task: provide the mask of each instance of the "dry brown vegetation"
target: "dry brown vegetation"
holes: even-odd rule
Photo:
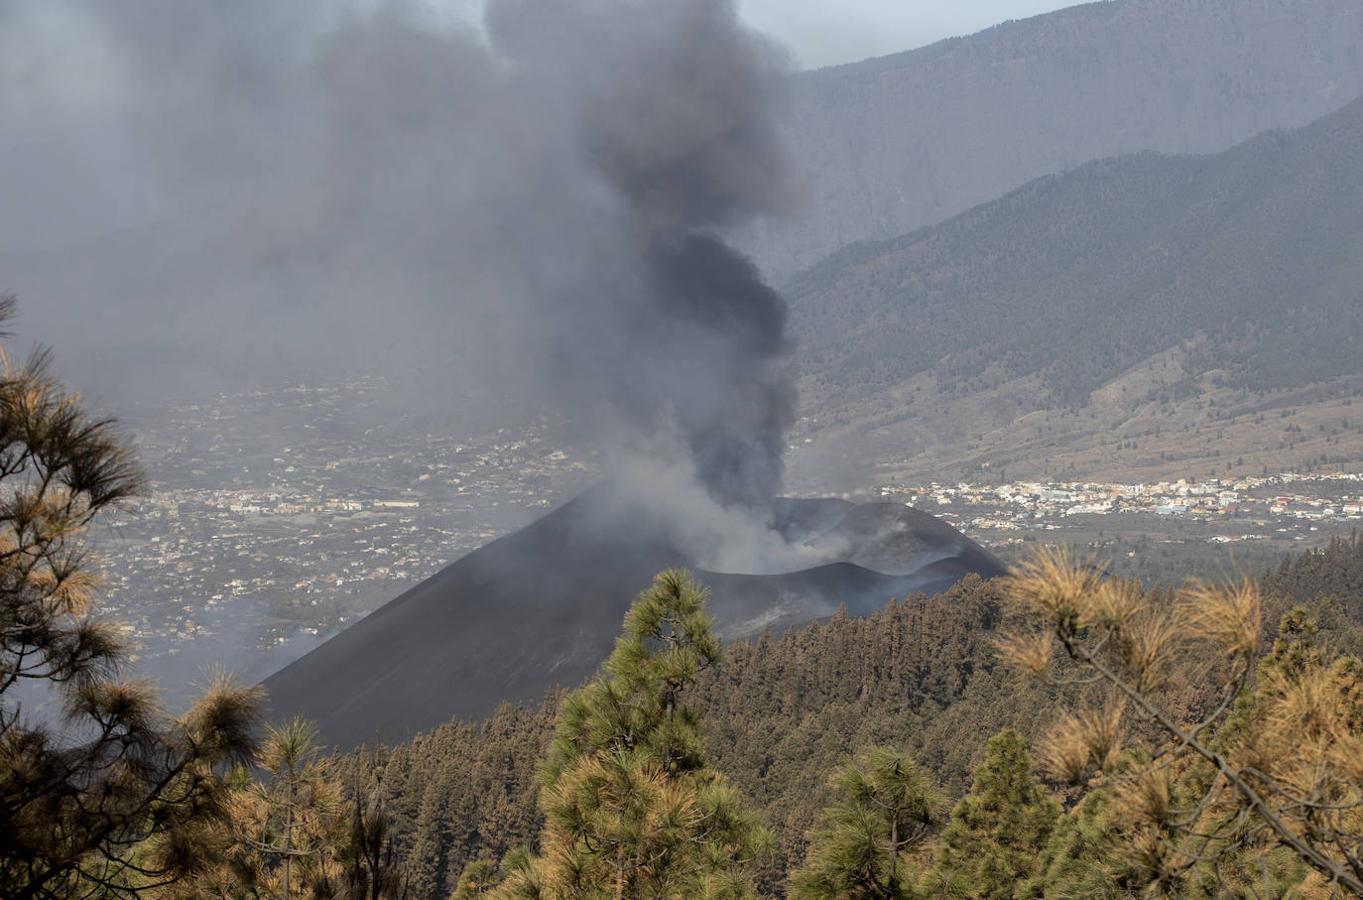
[[[1128,853],[1136,853],[1152,884],[1181,887],[1188,873],[1207,866],[1228,885],[1234,876],[1222,870],[1246,868],[1246,855],[1288,849],[1328,884],[1363,895],[1363,662],[1351,655],[1332,656],[1312,641],[1315,626],[1303,611],[1284,616],[1274,649],[1260,657],[1265,599],[1257,582],[1222,585],[1195,583],[1174,594],[1147,591],[1136,583],[1098,577],[1093,566],[1078,564],[1061,551],[1045,551],[1026,563],[1006,583],[1006,596],[1025,613],[1023,625],[998,640],[1003,657],[1047,683],[1077,686],[1076,708],[1062,713],[1042,742],[1042,760],[1054,776],[1079,786],[1099,778],[1129,818]],[[1204,707],[1191,716],[1169,705],[1163,690],[1176,680],[1204,685]]]

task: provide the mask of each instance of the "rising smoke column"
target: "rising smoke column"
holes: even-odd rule
[[[732,3],[725,0],[596,2],[581,0],[549,6],[529,0],[498,0],[489,9],[488,23],[496,47],[509,55],[532,89],[559,103],[564,86],[570,95],[560,107],[573,110],[572,141],[619,198],[621,270],[630,276],[609,295],[606,315],[624,342],[601,376],[613,401],[638,434],[654,436],[660,419],[675,427],[702,483],[720,503],[759,506],[773,497],[779,485],[786,430],[793,420],[795,393],[787,368],[786,305],[751,263],[725,243],[719,231],[758,214],[779,211],[786,198],[784,162],[775,126],[783,72],[779,52],[738,25]]]
[[[150,384],[179,383],[186,369],[287,376],[362,365],[400,374],[411,361],[447,373],[451,387],[483,386],[534,399],[580,424],[623,467],[644,458],[679,483],[693,477],[719,507],[760,507],[779,487],[783,445],[794,407],[784,302],[722,237],[727,228],[786,207],[789,193],[776,126],[786,69],[780,49],[740,25],[730,0],[488,0],[481,29],[436,14],[417,3],[280,4],[275,0],[57,0],[40,5],[0,1],[7,38],[0,42],[0,108],[29,146],[61,146],[62,153],[23,153],[0,179],[0,191],[50,197],[43,232],[61,233],[61,191],[76,177],[81,187],[70,224],[119,232],[116,248],[77,265],[48,246],[35,262],[17,266],[28,322],[59,338],[65,357],[103,361],[96,375],[107,385],[131,353],[85,353],[69,335],[140,347]]]

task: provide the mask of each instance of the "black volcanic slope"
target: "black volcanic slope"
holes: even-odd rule
[[[655,530],[639,527],[640,517],[621,514],[600,489],[583,494],[525,528],[470,553],[266,680],[270,710],[275,719],[299,714],[317,723],[325,742],[347,748],[366,742],[398,740],[456,717],[487,714],[500,702],[538,698],[555,686],[573,687],[591,675],[612,647],[628,605],[659,569],[692,563]],[[996,576],[1005,570],[997,559],[953,528],[928,515],[894,503],[857,505],[839,500],[781,500],[776,512],[778,526],[794,541],[832,548],[837,560],[801,571],[768,576],[697,572],[712,591],[710,610],[720,634],[728,640],[825,617],[842,605],[852,614],[866,614],[895,597],[942,590],[968,573]]]

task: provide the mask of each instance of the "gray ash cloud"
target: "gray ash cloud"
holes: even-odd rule
[[[729,0],[489,0],[479,28],[417,3],[279,3],[274,0],[169,0],[0,2],[0,112],[8,122],[0,146],[10,163],[0,175],[9,220],[0,227],[0,282],[21,291],[26,332],[56,344],[75,379],[114,397],[173,386],[231,384],[358,367],[431,373],[423,403],[475,388],[505,398],[531,398],[564,414],[626,465],[642,456],[681,469],[701,482],[718,506],[758,506],[779,487],[784,436],[795,409],[784,302],[721,234],[755,216],[781,212],[791,197],[776,126],[787,65],[780,49],[741,26]]]

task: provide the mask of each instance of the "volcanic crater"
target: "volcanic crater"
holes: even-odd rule
[[[451,719],[481,717],[503,702],[536,701],[555,686],[572,688],[591,676],[611,650],[629,604],[660,569],[689,567],[711,591],[708,610],[722,639],[736,640],[829,617],[841,606],[851,615],[868,615],[893,598],[938,593],[970,573],[991,577],[1005,573],[1004,563],[951,526],[923,512],[897,503],[855,503],[838,499],[779,499],[770,506],[768,525],[812,564],[794,571],[758,572],[709,571],[673,537],[665,518],[628,507],[617,494],[598,485],[525,527],[466,555],[265,680],[272,719],[301,715],[315,722],[325,743],[343,748],[401,740]]]

